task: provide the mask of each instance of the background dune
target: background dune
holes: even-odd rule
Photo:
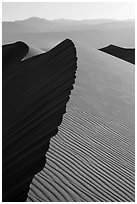
[[[129,62],[133,64],[135,64],[135,49],[133,49],[129,48],[131,49],[119,47],[114,45],[109,45],[109,46],[99,49],[99,50],[112,55],[119,58]]]

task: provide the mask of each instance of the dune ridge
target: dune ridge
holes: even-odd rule
[[[29,202],[115,202],[133,202],[135,199],[135,166],[134,155],[135,151],[134,142],[135,138],[134,129],[134,65],[102,52],[80,45],[76,44],[78,57],[78,67],[76,81],[74,85],[74,89],[67,105],[67,111],[59,128],[58,134],[50,140],[50,147],[46,154],[47,160],[45,167],[42,171],[35,176],[30,187],[27,200]]]
[[[40,171],[44,167],[46,160],[45,154],[48,149],[50,141],[50,138],[57,134],[59,125],[61,124],[63,115],[66,111],[66,104],[68,100],[75,81],[75,75],[77,66],[76,49],[72,41],[68,39],[66,39],[47,53],[43,53],[22,61],[21,60],[28,54],[28,46],[22,42],[18,42],[8,45],[3,45],[3,115],[3,124],[2,167],[3,171],[2,188],[3,186],[2,199],[4,202],[13,201],[26,201],[28,190],[29,192],[29,185],[31,182],[34,175]]]

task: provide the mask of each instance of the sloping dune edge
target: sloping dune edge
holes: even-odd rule
[[[44,169],[34,177],[28,195],[27,201],[32,202],[133,202],[135,199],[135,166],[134,155],[135,151],[134,142],[135,138],[134,129],[134,118],[132,114],[134,110],[134,66],[129,63],[93,49],[89,49],[86,51],[85,47],[77,45],[78,63],[77,77],[71,97],[67,105],[67,111],[59,128],[58,134],[50,140],[50,146],[46,155],[47,161]],[[123,117],[127,110],[130,114]],[[105,92],[103,87],[107,87]],[[114,105],[114,112],[112,111]],[[128,100],[126,102],[126,96]]]
[[[113,45],[109,45],[109,46],[99,49],[101,51],[109,54],[119,58],[126,61],[131,63],[134,64],[135,64],[135,49],[131,48],[133,49],[131,49],[120,47]]]
[[[3,190],[2,195],[3,201],[25,201],[29,190],[29,185],[31,182],[34,175],[40,171],[44,167],[46,159],[45,154],[47,151],[49,146],[50,138],[57,134],[58,128],[62,121],[62,117],[66,110],[66,104],[68,100],[75,81],[75,76],[77,65],[76,49],[72,41],[67,39],[46,53],[43,53],[22,61],[23,58],[27,55],[29,48],[24,42],[18,42],[3,46],[3,144],[2,148],[3,152],[2,157],[2,170],[3,174],[2,185]]]
[[[27,202],[134,202],[135,197],[134,190],[135,185],[134,180],[134,131],[126,127],[122,124],[118,124],[118,120],[112,121],[107,126],[106,122],[100,116],[96,115],[96,110],[92,107],[85,106],[82,102],[75,98],[68,105],[67,112],[59,129],[59,134],[50,140],[50,147],[46,155],[47,161],[44,169],[38,174],[36,174],[30,186],[30,190],[28,194]],[[127,134],[130,138],[128,139]]]

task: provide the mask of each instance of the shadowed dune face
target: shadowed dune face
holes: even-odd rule
[[[128,49],[120,47],[113,45],[109,45],[109,46],[99,49],[99,50],[112,55],[124,60],[129,62],[133,64],[135,64],[135,49]]]
[[[26,54],[27,52],[28,54],[29,48],[25,43],[21,42],[17,42],[13,44],[8,45],[10,44],[8,44],[3,46],[2,55],[2,59],[3,67],[7,67],[11,65],[12,64],[16,64],[21,61],[21,60]],[[7,68],[3,69],[4,72],[9,70],[4,70]],[[19,51],[20,49],[20,53]]]
[[[50,138],[57,134],[59,125],[61,124],[63,114],[66,112],[66,103],[68,102],[70,93],[75,79],[76,65],[76,50],[71,40],[65,40],[47,53],[41,54],[31,58],[21,61],[27,54],[28,50],[28,46],[24,42],[19,42],[3,46],[3,75],[4,73],[3,82],[3,152],[2,156],[3,184],[3,201],[25,201],[29,190],[29,186],[34,175],[40,171],[44,167],[46,160],[45,154],[47,151],[49,146]]]

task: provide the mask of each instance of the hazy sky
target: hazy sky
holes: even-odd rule
[[[134,3],[124,2],[114,2],[116,3],[110,2],[100,2],[102,3],[96,2],[97,3],[89,2],[80,2],[76,3],[72,2],[64,3],[66,2],[50,2],[52,3],[46,2],[4,2],[6,3],[2,3],[2,20],[9,20],[13,21],[14,20],[25,19],[34,16],[40,17],[48,19],[57,19],[61,18],[70,19],[74,19],[78,20],[83,19],[97,19],[101,18],[120,19],[133,19],[135,14],[134,7],[135,7]]]

